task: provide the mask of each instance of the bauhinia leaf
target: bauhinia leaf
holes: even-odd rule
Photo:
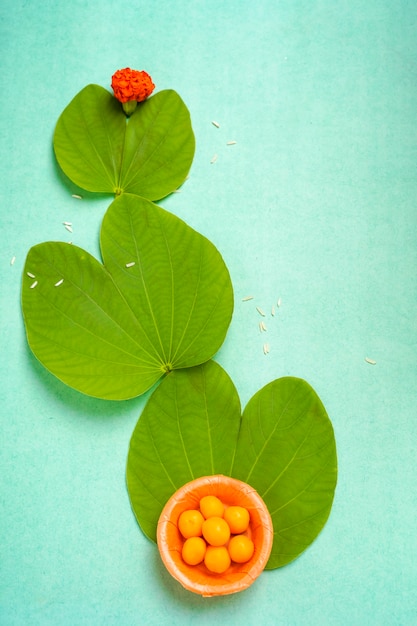
[[[64,110],[59,118],[55,129],[53,141],[54,149],[57,160],[64,173],[75,183],[80,187],[89,191],[115,193],[119,186],[120,174],[126,127],[126,118],[120,107],[120,103],[105,89],[97,85],[88,85],[76,95]]]
[[[233,312],[233,292],[229,272],[219,252],[212,243],[177,217],[151,203],[130,194],[124,194],[115,200],[104,217],[101,233],[101,246],[104,263],[119,287],[136,318],[146,325],[148,336],[157,353],[164,371],[188,367],[203,363],[214,355],[223,342]],[[125,266],[134,263],[130,268]]]
[[[234,385],[224,370],[212,360],[201,366],[173,372],[162,381],[150,398],[138,422],[131,439],[127,465],[127,484],[132,507],[143,532],[152,540],[156,541],[156,526],[163,507],[171,495],[185,483],[201,476],[216,474],[230,475],[240,422],[240,402]]]
[[[109,273],[98,261],[85,251],[73,245],[56,242],[45,242],[30,249],[26,262],[22,290],[22,304],[29,345],[36,356],[53,374],[70,386],[88,395],[109,399],[118,399],[134,396],[144,392],[162,375],[156,352],[148,338],[145,327],[136,319]]]
[[[216,474],[230,475],[253,486],[264,500],[272,517],[274,528],[274,542],[267,569],[283,566],[294,559],[310,545],[325,524],[333,501],[337,475],[336,451],[332,425],[316,393],[305,381],[294,378],[282,378],[274,381],[258,392],[249,402],[241,418],[239,400],[232,381],[220,367],[211,361],[199,367],[173,372],[158,387],[149,400],[137,424],[131,440],[127,466],[127,485],[133,509],[142,530],[155,541],[157,522],[163,507],[171,495],[186,483],[201,476]]]
[[[221,256],[213,244],[172,214],[144,199],[124,193],[110,205],[102,223],[101,242],[104,266],[84,250],[66,243],[50,242],[37,245],[29,251],[25,266],[22,289],[22,305],[29,345],[36,356],[51,372],[65,383],[86,394],[107,399],[125,399],[139,395],[148,389],[162,376],[173,369],[201,364],[213,356],[224,340],[233,310],[233,293],[229,274]]]
[[[267,565],[269,569],[282,566],[293,560],[310,545],[325,524],[331,509],[337,478],[337,466],[336,449],[332,425],[322,404],[314,390],[304,380],[286,377],[274,381],[263,388],[251,399],[244,411],[232,474],[236,478],[249,483],[256,489],[268,506],[274,524],[274,541],[271,556]]]
[[[127,124],[122,165],[120,176],[120,191],[132,193],[154,200],[162,198],[177,189],[185,180],[189,172],[195,152],[195,140],[188,109],[178,94],[172,90],[163,90],[140,104]]]
[[[120,104],[108,91],[97,85],[88,85],[76,95],[62,113],[57,123],[53,141],[56,158],[64,173],[80,187],[92,192],[119,194],[124,192],[137,194],[151,200],[156,200],[164,197],[179,187],[184,181],[192,164],[195,148],[195,140],[191,124],[189,111],[178,94],[172,90],[162,90],[138,105],[133,115],[127,120]]]

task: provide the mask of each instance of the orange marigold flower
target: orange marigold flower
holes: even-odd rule
[[[112,81],[111,85],[115,96],[122,104],[131,101],[142,102],[151,94],[155,87],[150,76],[144,71],[133,70],[129,68],[127,68],[116,71],[112,77]]]

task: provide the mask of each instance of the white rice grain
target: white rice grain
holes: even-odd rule
[[[210,162],[212,164],[216,162],[218,158],[218,155],[216,154],[214,154]]]
[[[133,267],[135,264],[135,262],[128,262],[130,263],[126,263],[125,267],[128,268]]]
[[[367,358],[366,356],[365,361],[368,363],[375,366],[376,362],[375,360],[368,357]]]
[[[38,282],[36,279],[30,286],[31,289],[35,288],[37,286]]]
[[[33,279],[35,278],[35,275],[32,273],[28,271],[27,274],[27,276]]]
[[[62,285],[62,284],[64,281],[64,279],[60,279],[54,286],[57,287],[61,285]]]
[[[16,258],[17,257],[13,256],[10,261],[10,265],[12,265],[13,266],[16,260]]]
[[[212,123],[216,128],[220,128],[220,124],[216,121],[212,121]]]
[[[82,196],[78,194],[72,194],[72,196],[73,198],[81,200],[82,198]]]
[[[261,316],[265,317],[265,313],[264,312],[260,307],[256,307],[256,309]]]
[[[243,303],[244,302],[252,300],[255,297],[251,296],[244,296],[246,297],[242,298]]]

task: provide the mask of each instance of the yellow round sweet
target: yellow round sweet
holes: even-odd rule
[[[199,505],[200,505],[200,510],[204,518],[206,519],[214,516],[219,517],[223,517],[225,507],[223,503],[220,499],[212,495],[208,495],[201,498]]]
[[[186,539],[183,545],[182,550],[182,557],[185,563],[192,565],[197,565],[203,562],[206,552],[207,547],[206,543],[202,537],[191,537]]]
[[[186,539],[193,537],[202,536],[202,527],[204,519],[200,511],[195,509],[188,509],[190,510],[183,511],[179,517],[178,522],[178,528],[182,536]]]
[[[231,506],[226,509],[224,514],[224,518],[227,522],[230,528],[232,534],[237,534],[242,533],[246,531],[249,525],[250,519],[250,515],[247,509],[243,507],[239,506]]]
[[[220,574],[224,573],[229,567],[231,563],[231,559],[228,551],[225,546],[208,546],[206,552],[204,560],[205,565],[210,572]]]
[[[230,537],[230,529],[226,521],[220,517],[214,516],[205,520],[202,525],[202,534],[207,543],[215,547],[222,546],[226,544]]]
[[[230,541],[228,545],[228,549],[231,560],[237,563],[245,563],[250,560],[254,552],[254,544],[250,538],[245,535],[235,535]]]

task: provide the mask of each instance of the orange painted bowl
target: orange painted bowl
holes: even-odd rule
[[[170,573],[185,589],[205,597],[233,594],[249,587],[264,570],[271,552],[273,539],[273,527],[271,517],[263,500],[252,486],[238,480],[224,475],[213,475],[199,478],[186,484],[173,494],[163,509],[157,525],[157,544],[163,563]],[[181,553],[184,540],[178,529],[178,519],[182,512],[186,510],[199,508],[200,499],[207,495],[213,495],[218,497],[226,507],[236,505],[246,508],[250,515],[250,522],[245,534],[254,542],[254,553],[248,562],[240,564],[232,562],[229,568],[222,574],[211,573],[203,563],[196,565],[189,565],[183,561]]]

